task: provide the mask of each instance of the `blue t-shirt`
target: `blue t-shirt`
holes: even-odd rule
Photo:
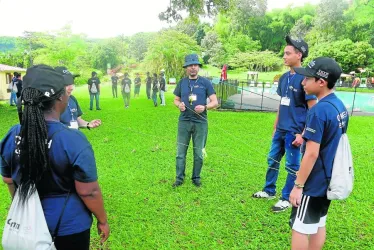
[[[66,124],[64,125],[70,126],[70,122],[73,121],[77,121],[77,118],[81,116],[83,114],[79,105],[78,102],[75,97],[71,95],[69,98],[67,107],[66,107],[65,111],[61,114],[60,119],[61,123]]]
[[[332,93],[322,99],[309,110],[306,122],[306,128],[303,137],[306,141],[310,140],[319,144],[320,144],[320,149],[318,158],[305,184],[303,192],[307,195],[315,197],[324,197],[326,194],[329,182],[326,178],[330,179],[331,178],[333,163],[339,141],[343,131],[338,122],[342,119],[343,128],[345,132],[348,127],[349,115],[342,101],[333,93]],[[335,107],[329,103],[328,102],[334,103]],[[336,108],[339,109],[340,117]],[[323,166],[326,168],[326,175]],[[323,165],[322,164],[322,158],[323,160]]]
[[[277,127],[277,131],[290,132],[301,134],[305,126],[305,121],[308,109],[307,101],[318,99],[313,95],[307,95],[304,90],[303,86],[301,84],[305,77],[298,74],[290,75],[290,72],[286,72],[288,73],[283,74],[279,82],[277,93],[281,98],[288,97],[290,100],[290,106],[280,105],[279,110],[279,114]]]
[[[186,106],[186,110],[180,113],[179,120],[184,121],[191,121],[203,123],[206,123],[207,115],[206,110],[199,115],[189,109],[195,110],[193,109],[199,105],[206,105],[207,98],[214,94],[216,94],[211,82],[207,79],[199,76],[198,79],[194,79],[184,78],[180,80],[176,87],[174,91],[174,95],[180,97],[182,102],[184,102]],[[189,98],[190,94],[196,95],[196,101],[190,103]]]
[[[90,144],[82,132],[75,130],[69,129],[60,122],[47,121],[47,125],[49,140],[53,134],[49,155],[51,170],[42,177],[40,186],[38,190],[40,196],[43,209],[50,232],[53,233],[59,219],[68,191],[72,190],[63,216],[58,234],[60,236],[69,235],[82,232],[90,228],[92,224],[92,215],[78,195],[76,193],[74,180],[86,183],[97,181],[97,173],[94,153]],[[15,138],[19,133],[20,129],[20,125],[16,125],[10,129],[8,133],[0,143],[0,171],[2,176],[13,179],[14,183],[18,186],[20,178],[19,170],[20,170],[19,158],[15,151],[16,147],[15,142]]]

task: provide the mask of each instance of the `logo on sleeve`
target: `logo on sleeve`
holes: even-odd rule
[[[309,127],[308,128],[307,126],[306,131],[308,131],[312,133],[316,133],[316,130],[313,129]]]

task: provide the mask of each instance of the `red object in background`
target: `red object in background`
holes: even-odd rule
[[[227,65],[225,64],[222,69],[221,74],[221,81],[223,81],[227,80]]]

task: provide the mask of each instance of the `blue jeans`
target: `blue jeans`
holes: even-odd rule
[[[157,106],[157,91],[153,91],[152,94],[152,99],[154,103],[154,106]]]
[[[208,130],[208,123],[199,123],[188,121],[179,121],[178,124],[177,150],[176,165],[176,180],[183,181],[185,177],[186,157],[187,152],[191,138],[192,136],[193,148],[193,153],[194,157],[193,168],[192,180],[199,180],[203,164],[203,154],[202,149],[205,148],[206,141]]]
[[[11,92],[10,101],[10,105],[16,105],[17,103],[17,96],[15,92]]]
[[[292,143],[295,139],[295,135],[290,132],[284,132],[276,131],[273,138],[271,148],[268,157],[268,169],[266,175],[266,182],[265,186],[263,190],[270,195],[276,195],[276,183],[279,173],[280,164],[278,163],[286,153],[286,161],[285,166],[288,173],[287,177],[286,182],[282,190],[282,196],[281,198],[288,201],[290,193],[294,187],[294,183],[296,179],[296,171],[299,171],[301,157],[300,148],[292,145]]]
[[[97,93],[93,94],[94,93],[90,93],[90,110],[92,110],[93,106],[93,100],[95,97],[96,103],[96,109],[100,109],[99,102],[99,95],[101,94]]]

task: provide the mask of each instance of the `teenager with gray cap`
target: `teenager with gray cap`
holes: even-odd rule
[[[84,120],[82,117],[83,113],[80,107],[76,98],[71,94],[74,89],[74,79],[79,75],[73,75],[67,68],[63,66],[59,66],[54,69],[59,72],[63,75],[65,82],[66,90],[68,97],[69,95],[68,105],[64,112],[61,114],[60,119],[61,122],[70,128],[76,129],[81,128],[85,128],[89,129],[98,127],[102,124],[100,119],[95,119],[89,122]]]
[[[186,70],[187,76],[179,81],[174,92],[175,98],[174,103],[180,111],[178,126],[177,145],[176,170],[176,179],[173,185],[175,187],[182,185],[185,177],[186,155],[189,144],[192,136],[194,160],[193,165],[192,181],[194,185],[198,187],[201,186],[200,174],[203,166],[203,150],[205,146],[208,131],[207,114],[208,109],[216,108],[218,105],[217,97],[211,82],[207,79],[198,75],[201,64],[196,54],[190,54],[185,57],[185,62],[183,66]],[[207,97],[211,101],[207,105]]]
[[[316,95],[318,99],[318,103],[312,107],[307,116],[303,137],[306,142],[306,149],[289,199],[293,206],[290,221],[290,225],[292,229],[292,249],[322,249],[326,238],[326,219],[330,203],[326,196],[332,173],[333,164],[335,156],[341,136],[347,131],[349,119],[348,112],[343,103],[334,93],[333,89],[342,72],[341,68],[332,58],[321,57],[313,60],[304,68],[294,68],[297,73],[304,76],[303,86],[306,93]]]
[[[301,156],[300,147],[303,143],[302,133],[304,129],[308,109],[312,107],[316,102],[316,96],[306,94],[302,86],[303,76],[295,72],[294,68],[299,67],[304,58],[308,56],[308,45],[302,39],[293,39],[288,36],[285,38],[287,44],[284,49],[284,64],[291,69],[280,77],[277,92],[281,99],[277,115],[275,122],[271,147],[268,157],[268,166],[264,188],[252,195],[254,198],[271,199],[275,199],[276,189],[276,184],[280,169],[280,162],[283,156],[286,155],[285,166],[288,173],[285,184],[282,190],[281,196],[277,203],[272,208],[272,212],[281,212],[291,207],[289,200],[289,196],[294,184],[296,177],[296,173],[299,169]]]
[[[52,235],[56,237],[54,242],[57,249],[89,249],[90,239],[90,229],[93,221],[92,212],[98,220],[97,226],[103,242],[107,240],[110,232],[106,213],[104,208],[103,199],[97,179],[97,169],[93,149],[83,133],[77,130],[69,129],[58,120],[66,107],[69,99],[65,89],[65,81],[62,75],[51,67],[44,65],[37,65],[28,69],[24,78],[24,87],[21,97],[24,104],[23,118],[21,124],[12,127],[0,143],[0,172],[13,198],[16,190],[20,195],[21,202],[28,200],[32,192],[38,192],[47,224]],[[56,226],[61,215],[60,227]],[[57,227],[57,234],[54,233]]]

